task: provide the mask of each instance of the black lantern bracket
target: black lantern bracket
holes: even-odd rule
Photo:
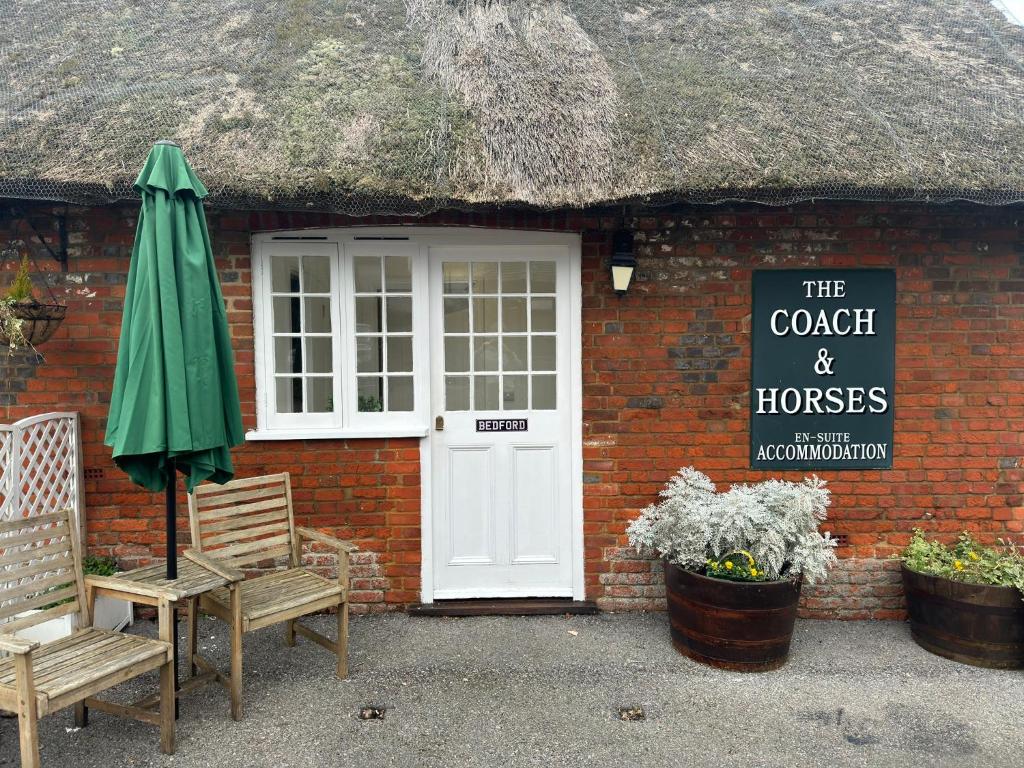
[[[69,241],[67,223],[68,209],[65,205],[64,210],[55,216],[58,239],[57,249],[52,248],[43,236],[37,224],[24,210],[12,205],[8,210],[8,218],[11,222],[22,221],[28,224],[38,242],[55,262],[61,267],[61,271],[65,273],[68,271],[68,249]]]

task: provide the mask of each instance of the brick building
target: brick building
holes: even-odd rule
[[[177,137],[212,193],[207,215],[232,333],[248,441],[234,452],[238,476],[290,471],[298,520],[360,544],[351,601],[369,611],[449,598],[537,596],[592,600],[608,611],[663,608],[659,565],[627,548],[624,527],[679,467],[693,464],[721,484],[818,473],[835,493],[828,528],[840,538],[840,565],[826,584],[804,591],[803,612],[815,617],[902,617],[902,597],[890,558],[917,527],[951,536],[966,528],[988,541],[1024,531],[1024,162],[1005,151],[1024,128],[1019,94],[1024,78],[1005,55],[1024,35],[986,2],[976,0],[889,25],[900,4],[877,3],[855,20],[827,7],[797,9],[805,48],[786,61],[802,83],[751,84],[739,77],[764,51],[704,72],[736,100],[710,88],[680,95],[675,65],[705,63],[679,40],[683,32],[736,49],[795,42],[769,4],[758,4],[753,32],[670,3],[654,18],[619,18],[644,45],[634,49],[649,92],[680,99],[660,131],[637,126],[663,106],[635,96],[603,17],[484,4],[438,10],[438,25],[491,53],[490,68],[456,59],[485,86],[519,66],[527,82],[558,84],[540,94],[470,88],[446,66],[415,2],[406,18],[391,2],[371,3],[380,15],[346,12],[281,47],[254,52],[236,41],[256,39],[254,20],[237,22],[208,75],[180,74],[185,88],[120,137],[117,114],[135,109],[129,94],[110,101],[104,92],[133,73],[150,95],[162,93],[152,49],[145,68],[129,49],[122,70],[82,55],[56,77],[45,40],[17,61],[24,82],[51,89],[27,107],[0,91],[0,113],[14,130],[0,130],[0,241],[7,255],[30,252],[69,314],[40,359],[20,352],[0,360],[0,420],[65,409],[82,415],[89,553],[114,555],[126,566],[163,555],[163,500],[129,484],[102,443],[137,210],[130,178],[154,138]],[[751,469],[752,277],[756,270],[885,269],[895,273],[895,377],[890,468],[779,470]],[[381,61],[364,71],[344,58],[374,36],[386,37],[407,84],[379,83]],[[861,67],[867,46],[885,77],[851,107],[829,88]],[[121,17],[87,21],[114,29],[152,23],[178,36],[217,34],[216,11],[190,31],[157,13],[156,21]],[[294,95],[295,81],[326,124],[315,129],[268,114]],[[626,293],[615,293],[609,267],[622,232],[631,234],[636,270]],[[64,148],[72,124],[88,128],[90,151],[49,165],[25,146]],[[966,129],[953,109],[934,109],[927,128],[913,118],[926,91],[931,105],[959,104],[975,110]],[[510,129],[503,108],[524,97],[539,100],[540,112]],[[757,141],[731,125],[709,129],[710,113],[746,119]],[[444,157],[425,172],[409,160],[448,141]],[[444,104],[443,140],[417,132],[438,114]],[[70,81],[76,66],[96,74],[88,89]],[[833,47],[806,41],[830,30]],[[967,78],[973,65],[999,77]],[[29,29],[32,10],[14,20]]]

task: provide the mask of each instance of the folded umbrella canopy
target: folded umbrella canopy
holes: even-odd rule
[[[119,348],[105,442],[113,448],[113,458],[134,482],[152,491],[167,490],[168,578],[177,578],[175,468],[184,474],[189,492],[206,478],[222,484],[234,476],[229,449],[243,441],[240,409],[225,311],[212,254],[202,201],[208,192],[189,166],[180,147],[169,141],[154,145],[135,184],[142,202],[127,284]]]

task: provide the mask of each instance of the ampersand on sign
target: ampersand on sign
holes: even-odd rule
[[[814,371],[819,375],[834,375],[833,367],[834,357],[829,357],[827,348],[820,348],[818,351],[818,358],[814,365]]]

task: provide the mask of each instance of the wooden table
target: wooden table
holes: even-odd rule
[[[197,652],[197,610],[200,596],[217,588],[227,587],[233,601],[238,599],[237,584],[223,574],[189,559],[189,553],[178,561],[178,579],[166,579],[166,565],[161,563],[118,573],[117,578],[144,584],[163,587],[174,591],[179,595],[178,602],[185,602],[188,618],[189,632],[186,658],[189,662],[190,676],[182,685],[176,684],[176,696],[182,695],[215,680],[229,690],[229,680]],[[151,708],[159,703],[158,697],[152,696],[137,703],[138,707]],[[177,683],[178,643],[175,632],[175,666]]]

